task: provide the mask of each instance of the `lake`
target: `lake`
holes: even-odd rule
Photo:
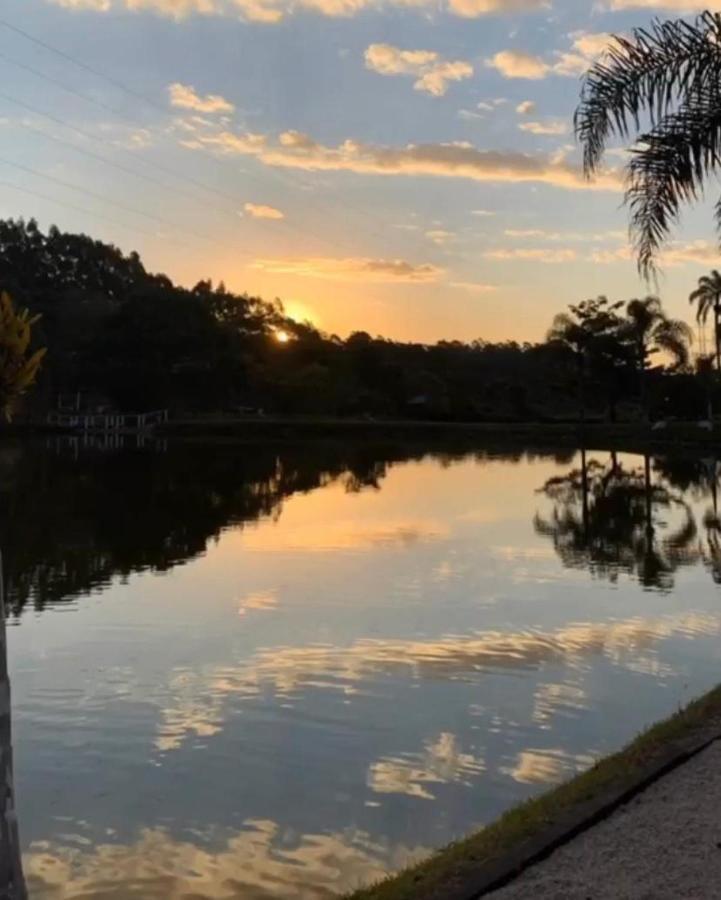
[[[721,658],[721,524],[716,510],[716,460],[651,458],[601,451],[439,448],[390,444],[176,444],[100,449],[54,441],[0,447],[0,467],[17,819],[25,880],[32,898],[152,898],[324,900],[390,872],[492,820],[508,807],[579,771],[718,681]]]

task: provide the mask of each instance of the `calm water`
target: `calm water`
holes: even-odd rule
[[[0,451],[4,554],[10,606],[8,634],[17,810],[25,875],[32,898],[217,898],[321,900],[374,878],[493,819],[509,806],[569,775],[718,681],[721,656],[721,532],[714,511],[714,462],[652,459],[597,453],[537,453],[424,454],[410,447],[191,446],[100,453],[10,448]]]

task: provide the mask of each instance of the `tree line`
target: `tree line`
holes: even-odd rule
[[[691,332],[687,325],[667,316],[658,298],[649,297],[622,303],[599,298],[583,301],[556,317],[543,343],[440,341],[434,344],[396,341],[358,331],[344,339],[287,317],[281,302],[235,293],[204,279],[189,289],[174,284],[167,276],[148,272],[137,253],[124,254],[118,248],[81,234],[67,234],[54,227],[44,234],[33,220],[0,220],[0,287],[33,314],[33,347],[47,349],[36,387],[25,406],[27,415],[37,415],[55,407],[58,396],[80,394],[91,408],[133,411],[166,408],[176,415],[263,410],[270,414],[360,415],[478,421],[569,421],[581,418],[607,419],[669,416],[704,417],[717,382],[709,375],[712,359],[691,367]],[[721,307],[721,277],[716,273],[703,280],[693,297],[702,320],[711,314],[717,324]]]

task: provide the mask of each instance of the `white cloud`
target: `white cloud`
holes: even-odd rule
[[[664,267],[673,267],[689,265],[696,265],[707,267],[721,264],[721,251],[717,245],[701,240],[691,242],[671,242],[659,255],[659,266]],[[590,261],[597,264],[627,263],[635,260],[634,252],[627,243],[610,250],[594,250],[589,257]]]
[[[581,55],[591,60],[595,59],[603,55],[613,41],[613,37],[610,33],[606,32],[591,33],[587,32],[576,32],[570,36],[574,37],[573,48]]]
[[[463,109],[459,109],[458,114],[459,118],[470,121],[482,120],[486,117],[482,114],[471,110]]]
[[[531,249],[523,248],[500,248],[487,251],[483,254],[485,258],[500,261],[532,261],[547,264],[558,264],[575,260],[578,256],[573,249],[561,249],[535,248]]]
[[[244,209],[251,217],[255,218],[277,220],[285,219],[284,213],[280,210],[271,206],[260,204],[256,204],[248,202],[244,204]]]
[[[335,280],[347,280],[375,282],[388,282],[427,283],[437,281],[443,272],[442,268],[429,264],[414,264],[402,259],[377,259],[362,257],[335,258],[331,257],[280,257],[256,260],[251,264],[252,268],[275,274],[314,277]]]
[[[533,113],[536,109],[536,102],[529,100],[527,100],[520,103],[516,108],[516,112],[520,115],[528,115]]]
[[[369,46],[365,52],[365,62],[367,68],[381,75],[410,75],[416,78],[414,89],[439,97],[446,93],[450,82],[463,80],[471,77],[474,72],[473,66],[465,60],[446,61],[435,51],[417,50],[403,50],[390,44],[376,43]]]
[[[493,211],[482,209],[478,209],[476,210],[472,210],[471,214],[478,217],[493,217],[497,214]]]
[[[539,80],[551,75],[570,77],[577,77],[585,73],[589,68],[605,51],[613,40],[613,36],[606,32],[592,33],[578,31],[568,36],[572,39],[570,51],[555,51],[555,62],[549,62],[542,57],[518,50],[502,50],[486,61],[486,65],[497,70],[506,78],[515,79]],[[521,108],[526,104],[522,104],[516,109],[521,114]]]
[[[566,189],[617,191],[622,190],[622,179],[619,172],[612,170],[603,171],[592,181],[586,180],[580,167],[565,160],[511,151],[481,150],[466,142],[414,144],[398,147],[368,144],[349,138],[336,146],[325,146],[306,134],[295,131],[282,132],[275,141],[262,134],[210,130],[182,143],[195,149],[203,148],[224,155],[250,155],[267,165],[313,171],[342,171],[379,175],[429,176],[461,178],[481,182],[508,183],[543,183]]]
[[[487,66],[495,69],[506,78],[513,79],[539,80],[545,78],[552,68],[540,57],[522,51],[510,50],[504,50],[497,53],[485,62]]]
[[[699,13],[705,10],[714,11],[721,11],[721,0],[707,0],[699,3],[695,0],[609,0],[607,8],[614,11],[633,9],[665,9],[683,13]]]
[[[331,17],[351,17],[365,10],[387,6],[423,8],[435,6],[434,0],[46,0],[52,4],[76,11],[93,11],[103,13],[121,10],[133,12],[149,12],[178,21],[193,15],[235,17],[271,24],[280,21],[287,15],[300,10],[307,10]],[[453,15],[468,18],[476,18],[487,15],[498,15],[541,11],[550,8],[550,0],[443,0],[443,8]]]
[[[558,119],[549,119],[544,121],[532,121],[519,123],[518,128],[523,131],[531,133],[535,135],[552,135],[556,136],[566,134],[570,128],[566,121]]]
[[[476,18],[484,15],[493,14],[528,12],[539,12],[550,8],[551,4],[550,0],[448,0],[449,9],[456,15],[467,18]]]
[[[175,82],[167,87],[172,107],[187,109],[208,114],[233,112],[235,108],[231,102],[219,95],[213,94],[199,95],[192,86]]]
[[[426,237],[434,243],[440,246],[447,244],[454,239],[455,235],[453,232],[442,229],[433,229],[425,232]]]
[[[471,293],[488,293],[498,290],[497,285],[479,282],[458,281],[450,282],[450,287],[465,291]]]

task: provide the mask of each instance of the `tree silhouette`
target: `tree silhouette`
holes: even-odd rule
[[[582,450],[580,467],[548,481],[540,490],[554,503],[550,518],[536,513],[533,524],[538,533],[550,537],[564,565],[575,568],[588,568],[596,575],[615,581],[621,572],[636,576],[644,587],[669,590],[673,587],[673,574],[679,567],[693,564],[699,557],[696,523],[692,511],[682,497],[660,484],[653,484],[649,457],[645,456],[643,468],[625,469],[612,454],[610,466],[586,457]],[[680,513],[680,523],[662,536],[653,511],[659,508]]]
[[[615,403],[617,398],[619,369],[627,360],[626,348],[620,339],[622,320],[617,313],[623,306],[622,302],[611,303],[606,297],[600,297],[569,306],[569,311],[556,315],[546,337],[548,342],[566,350],[571,356],[574,362],[580,416],[582,423],[586,417],[586,396],[589,380],[594,380],[605,388],[611,419],[615,418]]]
[[[697,306],[697,321],[705,324],[711,312],[713,316],[716,366],[717,372],[721,373],[721,273],[714,269],[710,274],[699,278],[697,288],[689,295],[689,301]]]
[[[642,299],[634,299],[627,303],[624,330],[625,336],[632,347],[639,380],[639,387],[642,409],[648,418],[647,387],[647,376],[653,356],[661,352],[671,357],[674,368],[680,368],[688,364],[692,334],[690,328],[682,321],[669,318],[664,311],[660,300],[652,295]]]

